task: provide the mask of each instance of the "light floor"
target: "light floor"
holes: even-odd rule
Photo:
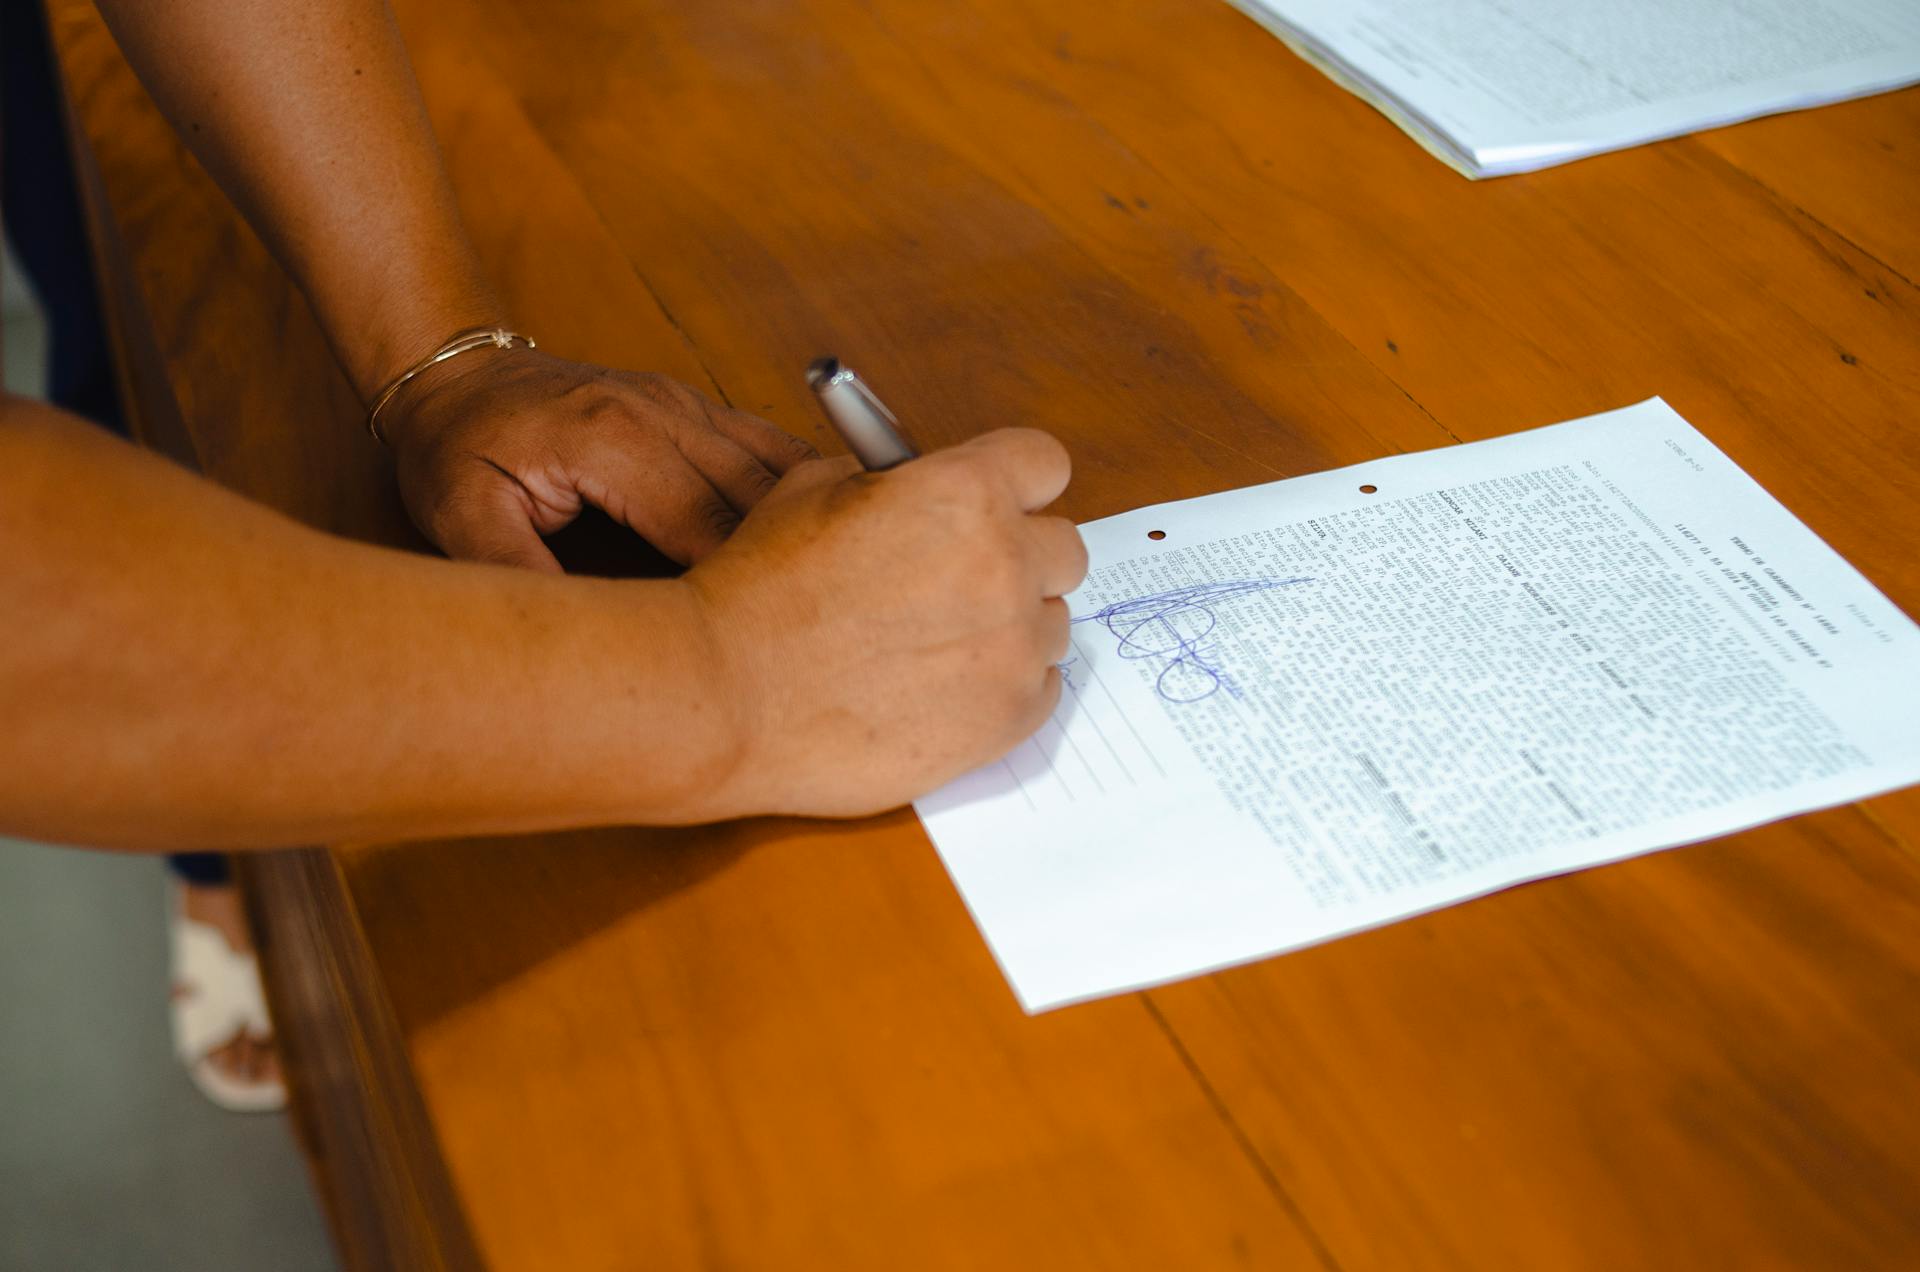
[[[165,886],[162,863],[154,859],[0,841],[0,1272],[131,1270],[142,1272],[302,1272],[335,1268],[331,1246],[285,1117],[223,1114],[199,1096],[171,1055],[166,1016]],[[43,383],[40,321],[9,263],[3,272],[5,383],[16,392],[37,393]]]

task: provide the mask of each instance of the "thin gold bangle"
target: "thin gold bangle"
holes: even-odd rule
[[[380,412],[406,383],[432,366],[465,352],[490,346],[506,350],[517,340],[530,349],[538,347],[531,338],[500,328],[473,328],[456,333],[431,354],[414,364],[386,385],[377,396],[367,416],[368,430],[373,438],[383,446],[388,444],[377,423]]]

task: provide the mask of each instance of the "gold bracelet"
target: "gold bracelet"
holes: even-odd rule
[[[531,338],[500,328],[473,328],[456,333],[431,354],[414,364],[384,387],[377,396],[367,418],[369,432],[378,443],[388,445],[377,424],[378,414],[405,384],[432,366],[465,352],[490,346],[505,350],[518,340],[530,349],[538,347]]]

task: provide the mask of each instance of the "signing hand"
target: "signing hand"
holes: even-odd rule
[[[893,807],[1006,752],[1045,721],[1062,691],[1057,664],[1069,647],[1069,613],[1061,598],[1081,583],[1088,558],[1078,531],[1065,519],[1039,514],[1067,484],[1071,463],[1059,442],[1031,430],[1009,428],[877,474],[861,473],[852,459],[811,462],[792,472],[726,547],[686,576],[721,668],[718,699],[736,720],[739,745],[732,776],[711,783],[709,817],[766,811],[850,817]]]
[[[433,368],[406,385],[381,416],[383,432],[395,448],[400,489],[410,515],[423,532],[451,556],[559,572],[560,566],[540,537],[558,531],[592,503],[683,565],[697,562],[725,541],[743,517],[793,465],[816,456],[812,447],[753,415],[737,411],[671,379],[575,363],[517,347],[469,353]]]

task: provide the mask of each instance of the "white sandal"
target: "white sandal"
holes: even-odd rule
[[[201,1093],[220,1108],[235,1112],[269,1112],[284,1109],[287,1097],[284,1083],[278,1079],[249,1081],[229,1075],[213,1062],[212,1053],[244,1032],[257,1040],[271,1040],[274,1032],[266,1008],[257,960],[251,952],[235,952],[218,928],[185,918],[175,895],[169,918],[172,961],[171,1025],[176,1054]]]

